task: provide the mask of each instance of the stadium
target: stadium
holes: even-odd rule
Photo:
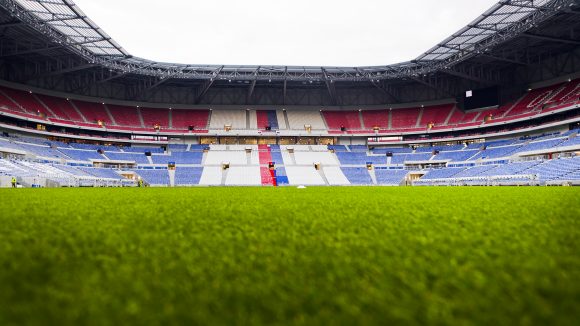
[[[183,64],[155,61],[130,54],[71,0],[0,0],[0,189],[1,199],[0,260],[1,264],[0,323],[7,325],[58,323],[71,324],[160,323],[229,324],[550,324],[563,325],[579,323],[580,245],[580,202],[576,186],[580,185],[580,8],[578,0],[502,0],[435,46],[409,61],[379,66],[304,66]]]

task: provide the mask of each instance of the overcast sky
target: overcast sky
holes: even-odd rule
[[[93,20],[132,55],[158,61],[197,64],[349,66],[382,65],[411,60],[466,25],[494,4],[495,0],[219,0],[75,0],[78,6]]]

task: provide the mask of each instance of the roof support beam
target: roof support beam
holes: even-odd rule
[[[425,81],[420,78],[415,77],[411,77],[411,79],[434,90],[438,93],[444,96],[452,97],[456,97],[454,95],[449,93],[450,92],[445,91],[433,84],[427,81]]]
[[[284,74],[283,91],[283,97],[282,101],[283,105],[286,105],[287,91],[287,67],[285,67]]]
[[[524,66],[528,66],[528,64],[524,62],[513,59],[506,58],[504,57],[487,54],[486,55],[485,53],[481,55],[483,56],[497,60],[506,62],[510,63]]]
[[[216,76],[218,76],[224,67],[225,66],[221,66],[220,68],[216,70],[213,74],[214,77],[213,77],[208,80],[201,86],[200,91],[196,97],[195,100],[195,104],[199,104],[203,98],[203,97],[207,92],[213,84]]]
[[[575,40],[555,37],[529,33],[528,32],[521,35],[531,38],[543,40],[570,44],[576,45],[580,45],[580,40]]]
[[[90,63],[89,64],[85,64],[59,70],[46,73],[32,76],[26,79],[26,82],[47,77],[59,75],[63,74],[82,70],[94,67],[96,67],[99,65]]]
[[[321,67],[324,77],[324,78],[331,101],[332,105],[337,105],[338,101],[337,100],[336,92],[333,79],[329,79],[329,78],[325,68]]]
[[[371,80],[370,83],[374,86],[384,94],[396,103],[400,103],[401,102],[399,98],[394,95],[394,94],[383,87],[380,84],[378,80],[377,81]]]
[[[457,77],[474,81],[479,83],[486,84],[494,84],[494,82],[489,80],[474,76],[466,73],[460,72],[450,69],[442,69],[444,70],[439,70],[443,73],[444,73]]]
[[[246,99],[246,103],[249,104],[251,103],[252,98],[255,87],[259,73],[260,69],[258,66],[255,72],[255,77],[251,82],[250,87],[249,87]]]
[[[116,75],[111,76],[107,78],[101,80],[97,83],[102,83],[113,80],[126,75],[147,67],[154,65],[154,63],[149,63],[148,65],[137,67],[136,68],[124,71]]]

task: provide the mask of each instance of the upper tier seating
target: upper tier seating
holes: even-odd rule
[[[18,104],[17,104],[6,95],[4,95],[2,91],[4,89],[0,87],[0,106],[6,107],[12,110],[16,110],[19,111],[24,112],[23,109],[22,110]]]
[[[83,115],[87,122],[92,123],[97,123],[99,120],[104,122],[107,125],[112,125],[112,121],[107,113],[103,104],[99,103],[81,101],[77,100],[73,100],[72,103],[80,112]]]
[[[116,123],[116,125],[123,126],[143,127],[140,120],[138,112],[136,107],[121,106],[117,105],[108,104],[106,106],[113,117]]]
[[[172,118],[172,129],[187,130],[189,126],[193,126],[195,130],[206,130],[208,126],[209,114],[210,110],[198,110],[176,109],[171,110]]]
[[[45,105],[49,107],[54,114],[56,118],[60,120],[61,122],[66,121],[75,121],[79,122],[83,120],[77,111],[72,105],[70,101],[66,99],[38,94],[36,95]]]
[[[403,129],[416,128],[419,116],[420,108],[405,108],[403,109],[395,109],[391,110],[391,116],[392,122],[391,129]],[[418,126],[421,127],[427,127],[425,126]]]
[[[514,116],[521,115],[527,113],[531,111],[540,109],[543,103],[551,98],[559,88],[564,87],[560,84],[547,87],[540,88],[536,89],[530,91],[521,98],[513,107],[507,114],[507,116]]]
[[[277,116],[277,112],[274,110],[260,110],[256,111],[256,119],[257,129],[264,130],[269,126],[272,130],[276,130],[280,129]]]
[[[212,112],[210,124],[210,129],[224,129],[224,126],[229,125],[234,129],[246,129],[247,125],[246,120],[246,111],[242,110],[213,110]]]
[[[382,130],[385,130],[389,128],[389,114],[387,110],[364,110],[360,113],[362,113],[363,121],[364,125],[367,130],[373,129],[374,127],[378,127]]]
[[[432,106],[424,107],[420,122],[419,127],[427,127],[428,123],[433,123],[437,126],[444,125],[447,118],[453,109],[455,104],[443,104],[445,105]]]
[[[327,129],[321,115],[319,111],[288,110],[286,112],[288,119],[289,124],[291,129],[296,130],[304,130],[304,125],[310,125],[313,130],[322,130]]]
[[[75,99],[69,100],[0,86],[0,106],[12,114],[28,118],[45,119],[55,123],[70,124],[82,127],[97,128],[96,121],[103,121],[108,131],[152,131],[153,125],[159,125],[162,132],[187,132],[190,125],[194,127],[196,132],[204,133],[211,129],[222,129],[226,125],[232,125],[233,129],[263,130],[268,125],[274,130],[289,128],[295,130],[303,130],[305,125],[311,125],[313,130],[320,131],[328,129],[328,134],[341,134],[340,128],[344,126],[350,134],[370,133],[374,126],[382,133],[417,132],[424,130],[430,122],[435,123],[434,130],[440,130],[452,128],[466,128],[507,122],[569,107],[580,102],[580,78],[571,81],[534,89],[523,95],[518,99],[497,107],[464,112],[450,104],[427,106],[423,108],[400,108],[389,110],[375,110],[371,109],[338,111],[323,111],[292,109],[288,111],[278,110],[216,110],[212,113],[210,122],[210,111],[206,109],[139,108],[130,104],[121,105],[105,104],[98,99],[88,101]],[[490,121],[484,122],[488,116],[493,116]]]
[[[480,114],[480,112],[471,111],[469,112],[464,112],[459,109],[459,108],[457,108],[456,107],[447,123],[447,125],[452,126],[465,124],[469,124],[481,122],[481,120],[475,120]]]
[[[21,108],[30,113],[42,113],[47,117],[51,117],[54,115],[45,108],[36,98],[31,92],[29,92],[8,88],[1,87],[0,89],[4,94],[12,99],[12,101],[16,102]],[[10,105],[13,107],[15,105]]]
[[[353,129],[357,130],[362,129],[359,113],[358,111],[323,111],[322,113],[327,125],[329,130],[340,130],[342,126],[348,129]]]
[[[143,107],[138,109],[141,114],[145,128],[152,128],[156,125],[158,125],[163,129],[169,129],[169,110],[162,108],[145,108]]]

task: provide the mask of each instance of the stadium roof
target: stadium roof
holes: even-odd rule
[[[1,0],[0,4],[14,16],[48,37],[61,46],[81,55],[90,63],[97,64],[124,74],[139,74],[163,79],[284,80],[323,81],[323,82],[368,80],[372,82],[385,79],[410,78],[449,69],[455,65],[481,53],[485,53],[555,15],[575,2],[574,0],[504,0],[499,2],[467,26],[412,61],[382,66],[350,67],[265,66],[207,65],[165,63],[152,61],[132,56],[84,14],[72,0]]]

